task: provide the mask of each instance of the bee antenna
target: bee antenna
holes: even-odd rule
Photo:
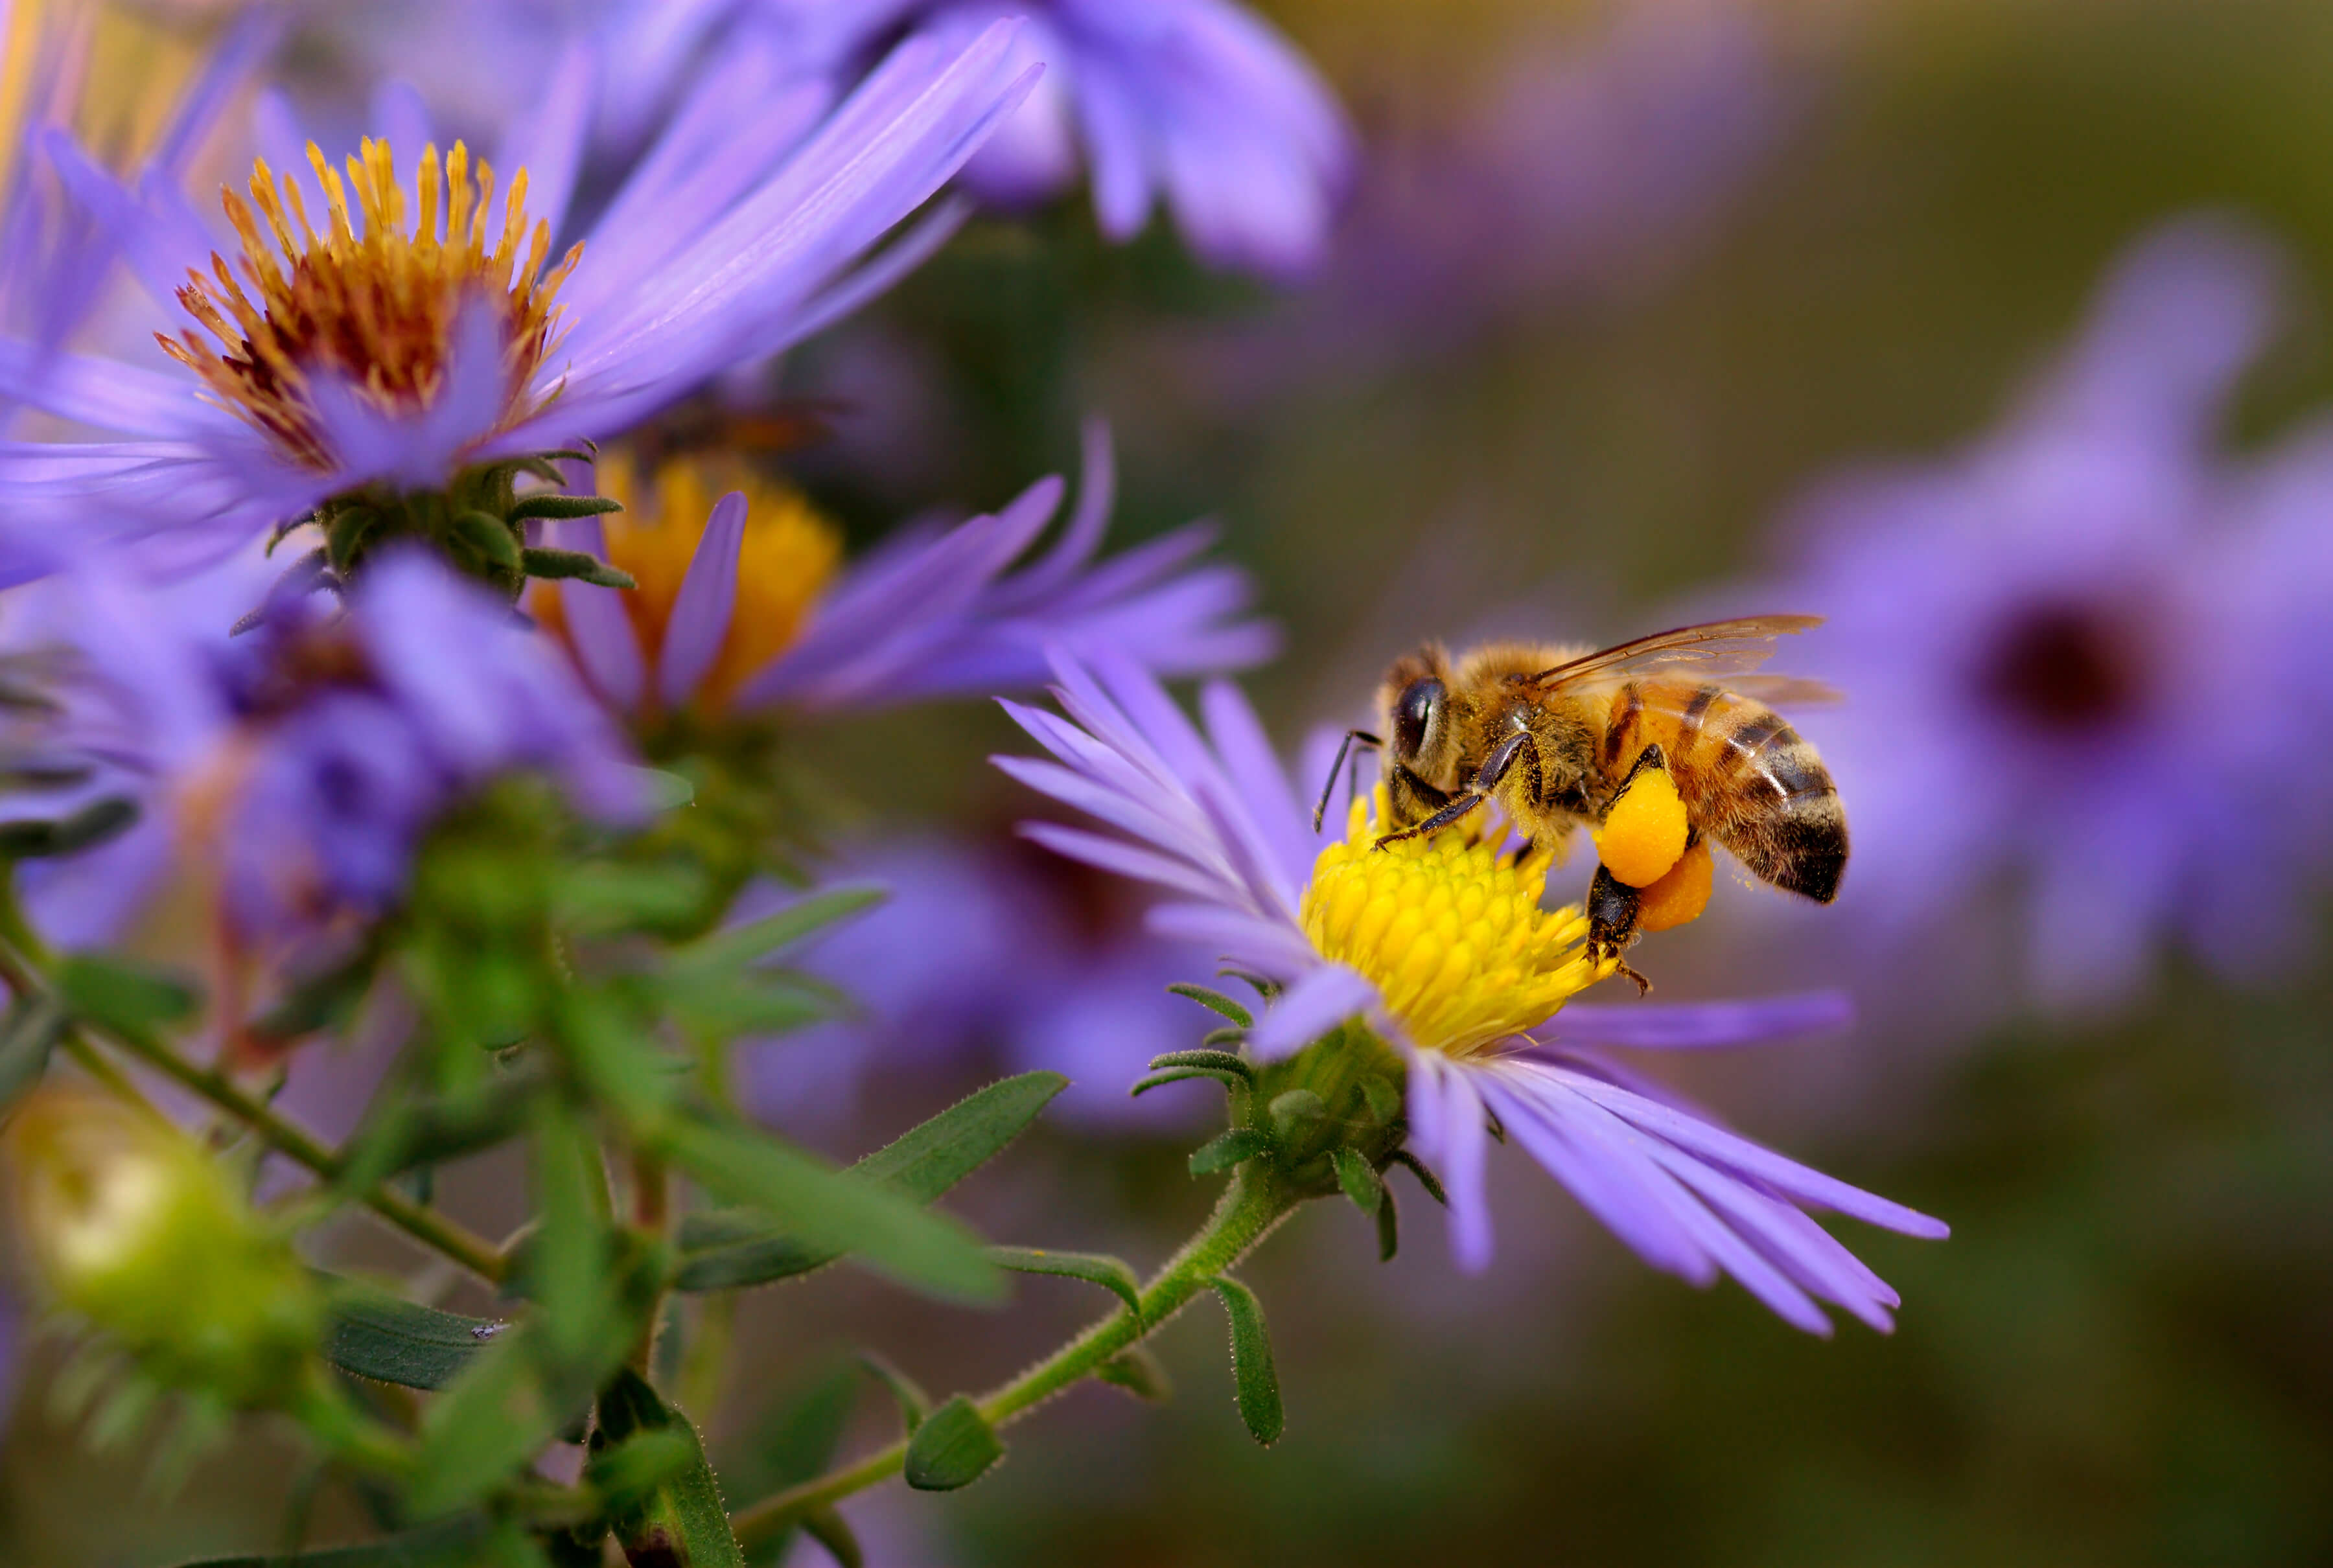
[[[1352,754],[1356,771],[1359,763],[1356,742],[1361,749],[1374,749],[1382,745],[1381,740],[1374,734],[1359,729],[1349,729],[1345,733],[1325,779],[1323,788],[1312,817],[1312,828],[1316,834],[1320,831],[1339,773],[1344,770],[1349,753]],[[1357,788],[1357,780],[1348,784],[1349,798]]]

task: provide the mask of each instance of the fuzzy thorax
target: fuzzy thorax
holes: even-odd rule
[[[445,383],[457,319],[474,304],[489,311],[498,330],[504,395],[495,429],[514,425],[541,406],[533,380],[560,337],[555,295],[581,254],[578,244],[545,274],[551,238],[547,223],[526,221],[526,172],[514,177],[490,245],[494,177],[459,143],[442,160],[434,144],[421,155],[411,224],[388,144],[368,139],[342,177],[311,143],[307,155],[327,204],[323,233],[312,227],[297,182],[281,180],[263,159],[255,164],[247,202],[230,188],[221,192],[226,215],[243,243],[235,267],[214,253],[210,277],[193,272],[177,297],[213,341],[189,329],[177,339],[157,334],[165,351],[197,372],[217,400],[308,467],[330,471],[335,460],[313,397],[318,378],[336,379],[384,413],[409,414],[429,406]]]
[[[1503,847],[1504,829],[1462,825],[1425,840],[1408,839],[1376,846],[1388,807],[1381,786],[1371,802],[1353,801],[1346,838],[1321,850],[1303,895],[1300,918],[1308,937],[1324,958],[1346,964],[1376,984],[1412,1045],[1456,1056],[1470,1056],[1545,1022],[1574,994],[1612,971],[1582,955],[1588,921],[1577,907],[1541,908],[1552,854],[1544,847],[1516,856]]]

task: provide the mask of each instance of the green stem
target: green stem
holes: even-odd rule
[[[1141,1290],[1139,1317],[1123,1308],[1095,1323],[1051,1355],[974,1401],[978,1411],[993,1425],[1003,1426],[1096,1372],[1112,1358],[1159,1329],[1195,1296],[1255,1247],[1301,1200],[1263,1162],[1254,1162],[1236,1174],[1207,1222]],[[735,1515],[732,1522],[739,1542],[749,1553],[776,1539],[807,1515],[897,1474],[904,1465],[908,1443],[903,1439],[842,1469],[786,1489]]]

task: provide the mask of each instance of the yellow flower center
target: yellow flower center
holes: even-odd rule
[[[620,599],[644,649],[660,647],[686,573],[715,501],[734,490],[745,494],[747,515],[738,566],[736,603],[720,652],[695,695],[700,702],[718,707],[751,675],[791,645],[842,559],[840,535],[799,492],[767,478],[734,454],[673,457],[642,476],[629,455],[613,452],[601,456],[595,470],[598,492],[622,503],[624,510],[603,519],[607,559],[636,578],[637,588]],[[533,607],[539,619],[561,636],[567,636],[555,584],[536,584]]]
[[[342,177],[311,143],[307,155],[328,204],[323,234],[312,228],[297,183],[281,182],[263,159],[254,165],[249,200],[223,189],[224,210],[243,243],[236,269],[215,253],[211,277],[193,272],[177,297],[215,344],[190,329],[176,339],[157,334],[164,350],[196,371],[220,402],[311,468],[330,469],[333,462],[312,402],[312,378],[335,377],[385,413],[410,413],[430,405],[445,378],[455,323],[472,301],[491,311],[500,330],[505,402],[496,429],[516,424],[542,406],[529,385],[559,338],[555,294],[581,255],[579,244],[545,276],[549,225],[525,219],[525,171],[514,178],[489,249],[494,176],[482,159],[475,167],[461,142],[442,161],[434,144],[424,151],[416,182],[417,214],[410,227],[389,145],[368,139]],[[351,189],[363,233],[351,221]]]
[[[1614,971],[1612,964],[1593,965],[1582,954],[1588,919],[1573,905],[1548,911],[1540,907],[1553,852],[1543,847],[1518,856],[1501,847],[1505,830],[1486,828],[1481,815],[1428,839],[1410,839],[1375,847],[1388,808],[1381,787],[1369,803],[1353,801],[1346,837],[1320,851],[1303,896],[1299,918],[1309,939],[1323,956],[1356,970],[1377,985],[1414,1045],[1455,1056],[1472,1055],[1546,1021],[1574,994]]]

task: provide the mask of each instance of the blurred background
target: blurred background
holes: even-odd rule
[[[1656,1066],[1742,1131],[1954,1226],[1941,1246],[1858,1229],[1846,1238],[1905,1297],[1897,1333],[1804,1339],[1728,1285],[1703,1293],[1647,1270],[1510,1150],[1493,1272],[1459,1276],[1427,1203],[1409,1202],[1402,1255],[1382,1267],[1360,1217],[1326,1205],[1301,1215],[1245,1270],[1272,1311],[1289,1431],[1259,1453],[1234,1418],[1218,1322],[1202,1306],[1158,1342],[1179,1392],[1163,1410],[1089,1386],[1014,1430],[1009,1465],[949,1498],[878,1491],[846,1506],[879,1564],[2314,1563],[2333,1557],[2333,981],[2323,961],[2333,755],[2333,459],[2317,423],[2333,402],[2325,311],[2333,269],[2333,10],[2314,0],[1261,0],[1344,100],[1363,150],[1327,260],[1309,281],[1263,285],[1203,268],[1166,223],[1111,247],[1078,196],[1021,219],[981,219],[888,300],[791,357],[779,392],[821,410],[826,434],[784,465],[859,548],[936,502],[985,507],[1077,461],[1080,420],[1105,416],[1118,442],[1120,543],[1210,515],[1285,639],[1247,684],[1288,751],[1312,727],[1364,722],[1381,668],[1423,636],[1615,641],[1714,610],[1811,610],[1835,618],[1774,665],[1834,681],[1850,700],[1797,718],[1838,765],[1858,855],[1840,905],[1815,911],[1723,879],[1709,918],[1639,952],[1666,1001],[1840,986],[1863,1020],[1848,1035]],[[1058,1066],[1079,1081],[1035,1135],[962,1190],[958,1209],[998,1240],[1163,1257],[1213,1199],[1182,1165],[1215,1109],[1197,1085],[1127,1102],[1142,1061],[1207,1027],[1158,988],[1209,967],[1139,935],[1140,901],[1013,837],[1036,804],[984,760],[1026,744],[992,708],[965,704],[822,725],[797,751],[854,799],[837,872],[890,881],[915,953],[859,1022],[771,1046],[749,1068],[764,1114],[838,1156],[857,1153],[1002,1070]],[[781,1473],[802,1421],[844,1420],[849,1448],[882,1431],[878,1395],[844,1410],[830,1374],[855,1344],[878,1344],[935,1391],[1007,1375],[1096,1309],[1086,1286],[1024,1280],[1010,1316],[975,1320],[834,1272],[747,1300],[743,1366],[707,1432],[741,1476]],[[138,1456],[91,1457],[49,1412],[43,1346],[27,1348],[0,1471],[0,1561],[73,1568],[264,1548],[289,1499],[264,1428],[181,1490],[121,1506]],[[514,1170],[449,1171],[446,1200],[514,1222]],[[327,20],[300,35],[292,63],[325,83],[348,66]],[[361,1515],[328,1493],[311,1538],[358,1534]],[[389,1242],[352,1229],[341,1261],[398,1263]],[[293,1084],[329,1120],[334,1063]]]

